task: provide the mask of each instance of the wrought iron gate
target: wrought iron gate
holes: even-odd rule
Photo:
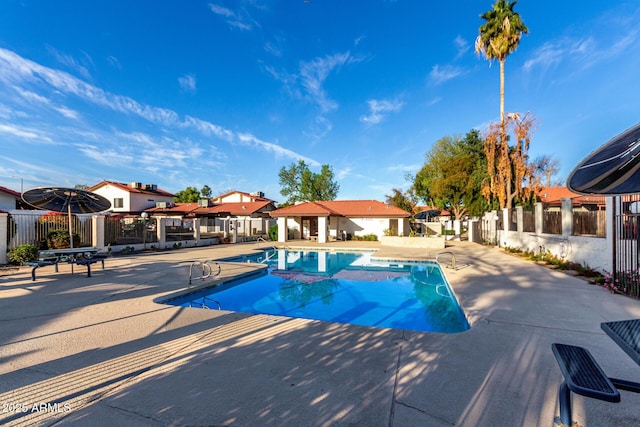
[[[613,269],[612,274],[614,279],[627,289],[627,294],[636,298],[640,297],[640,282],[639,278],[640,264],[639,252],[640,244],[640,194],[627,196],[617,196],[613,197],[613,216],[614,220],[613,233]]]

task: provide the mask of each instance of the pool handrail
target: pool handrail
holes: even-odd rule
[[[211,260],[207,260],[203,262],[197,261],[192,262],[189,269],[189,285],[192,285],[192,280],[197,279],[203,280],[208,278],[212,276],[212,269],[210,263],[215,263],[219,270],[215,273],[214,277],[221,275],[221,265],[217,262]],[[193,267],[201,264],[202,268],[202,275],[198,277],[193,277]]]
[[[255,240],[258,242],[262,241],[263,242],[267,244],[269,243],[262,237],[259,237]],[[274,245],[270,245],[272,249],[277,249]]]
[[[438,258],[442,255],[450,255],[451,257],[451,263],[446,265],[447,268],[452,268],[450,269],[456,270],[456,261],[454,253],[450,251],[443,251],[445,252],[441,252],[436,255],[436,262],[441,263]]]

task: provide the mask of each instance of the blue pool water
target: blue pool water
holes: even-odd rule
[[[235,280],[172,299],[165,303],[179,306],[229,310],[239,312],[268,314],[359,325],[433,332],[456,333],[469,329],[469,325],[439,265],[434,262],[419,263],[405,262],[382,262],[371,259],[372,253],[299,251],[273,250],[224,260],[242,262],[262,262],[270,267],[258,274]]]

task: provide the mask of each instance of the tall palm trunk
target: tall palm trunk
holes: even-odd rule
[[[504,208],[511,208],[514,195],[512,191],[512,177],[511,164],[509,156],[509,150],[505,119],[504,98],[505,74],[505,60],[503,59],[499,61],[500,65],[500,131],[501,129],[500,142],[501,148],[499,151],[503,157],[502,161],[503,165],[503,171],[505,178],[504,186],[505,196],[505,206],[501,206]]]
[[[505,75],[505,60],[501,60],[499,61],[500,65],[500,122],[503,127],[504,125],[504,97]]]

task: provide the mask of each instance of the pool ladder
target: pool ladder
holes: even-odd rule
[[[204,280],[210,277],[218,277],[221,273],[221,267],[219,263],[211,260],[207,260],[203,262],[197,261],[192,262],[189,269],[189,285],[191,285],[193,280],[198,280],[196,279]],[[193,277],[194,267],[201,266],[202,270],[202,275],[198,277]],[[213,270],[211,264],[212,262],[218,267],[217,272],[213,275]]]
[[[194,303],[196,307],[204,309],[212,309],[205,302],[210,301],[218,305],[218,310],[221,310],[221,305],[218,301],[208,297],[204,296],[202,298],[202,302],[198,302],[192,301],[189,303],[189,307],[194,307]]]
[[[262,237],[258,237],[257,242],[265,242],[263,243],[268,244],[268,242]],[[269,245],[272,249],[277,250],[277,247],[273,245]]]
[[[445,265],[447,269],[448,268],[456,270],[456,262],[455,255],[452,253],[454,252],[446,251],[445,252],[441,252],[436,255],[436,262],[441,263],[439,259],[441,255],[449,255],[450,257],[450,263]]]

